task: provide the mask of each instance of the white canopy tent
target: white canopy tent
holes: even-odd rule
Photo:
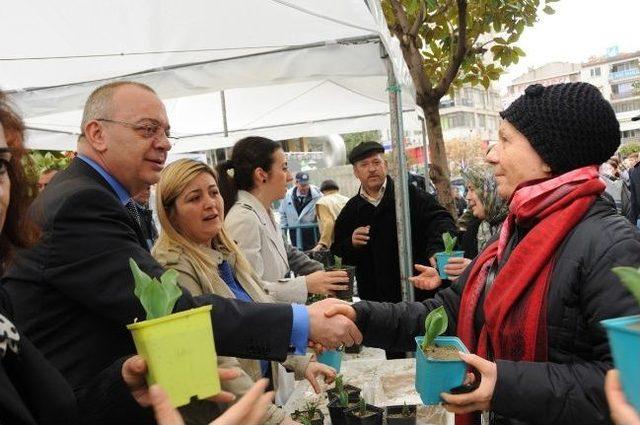
[[[73,0],[26,0],[2,9],[5,20],[0,28],[0,38],[14,42],[0,44],[0,86],[8,91],[22,113],[30,130],[27,144],[33,148],[66,150],[75,148],[83,104],[91,90],[108,81],[123,78],[150,84],[165,102],[174,135],[179,137],[172,152],[189,152],[229,146],[249,133],[279,139],[359,131],[390,126],[387,74],[381,55],[381,42],[390,54],[396,76],[403,91],[403,111],[414,111],[412,84],[395,40],[389,36],[378,1],[346,0],[244,0],[239,2],[202,0],[175,2],[167,0],[115,0],[104,2]]]

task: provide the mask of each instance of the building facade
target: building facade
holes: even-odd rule
[[[497,140],[497,132],[499,125],[499,113],[502,109],[500,95],[497,89],[491,85],[487,91],[481,86],[464,86],[459,89],[454,90],[453,94],[443,97],[440,104],[441,123],[445,142],[452,139],[473,140]]]

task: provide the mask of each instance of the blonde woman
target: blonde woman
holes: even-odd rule
[[[177,270],[179,274],[179,283],[195,295],[210,293],[251,302],[274,302],[272,298],[263,290],[250,265],[223,227],[224,219],[224,202],[219,192],[215,172],[205,164],[194,160],[182,159],[171,164],[163,171],[156,189],[156,207],[162,229],[159,238],[151,252],[161,265]],[[247,391],[255,381],[264,376],[273,376],[275,390],[278,386],[277,374],[270,372],[277,370],[278,364],[262,361],[228,358],[221,358],[226,368],[239,363],[245,374],[237,379],[223,383],[226,390],[240,395]],[[332,381],[336,374],[332,369],[313,360],[308,356],[289,356],[283,365],[294,372],[297,379],[306,378],[319,393],[316,376],[321,374]],[[290,423],[290,419],[276,406],[272,404],[266,424]]]

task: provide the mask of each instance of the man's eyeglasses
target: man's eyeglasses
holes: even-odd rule
[[[107,119],[100,118],[95,120],[98,121],[112,123],[122,125],[131,128],[139,134],[146,139],[163,136],[170,140],[173,142],[178,139],[171,136],[169,128],[163,127],[160,123],[154,122],[132,123],[122,121]]]

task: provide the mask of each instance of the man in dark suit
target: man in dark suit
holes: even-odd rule
[[[153,276],[160,276],[164,271],[151,256],[139,218],[132,209],[132,195],[157,182],[170,147],[168,118],[163,104],[150,87],[136,83],[118,82],[102,86],[92,93],[85,106],[77,157],[40,195],[32,207],[32,214],[42,227],[43,235],[38,244],[21,252],[2,280],[15,308],[17,325],[62,373],[78,395],[96,381],[104,382],[102,394],[106,396],[119,381],[107,378],[120,373],[118,361],[136,351],[125,325],[145,317],[144,310],[133,292],[134,286],[127,260],[133,258],[142,270]],[[352,322],[341,316],[336,322],[324,317],[319,308],[295,305],[246,303],[210,295],[193,297],[185,289],[176,304],[175,312],[211,303],[216,348],[219,354],[225,356],[282,360],[291,352],[304,354],[308,339],[330,346],[360,342],[361,335]],[[131,418],[131,423],[144,423],[151,419],[140,411],[140,418]]]

